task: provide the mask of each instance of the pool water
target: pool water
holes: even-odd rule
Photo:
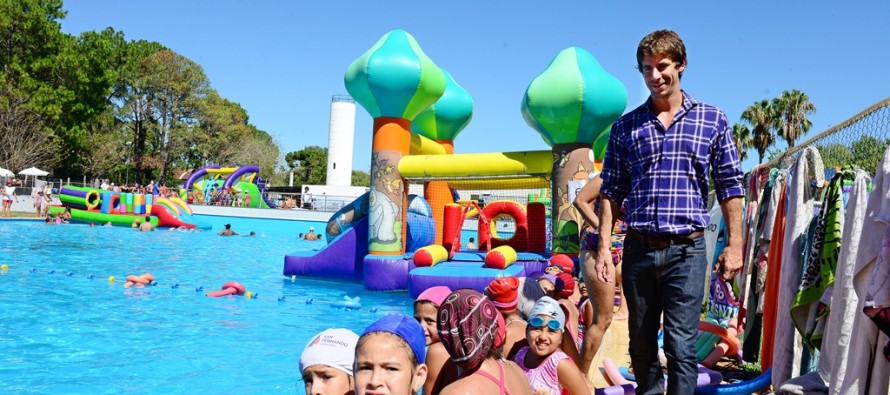
[[[411,303],[406,293],[368,293],[360,285],[285,278],[281,275],[285,253],[320,248],[324,243],[298,240],[290,231],[271,231],[279,226],[259,226],[256,237],[221,237],[212,232],[158,231],[144,234],[127,228],[77,225],[48,225],[26,221],[1,221],[0,226],[0,264],[9,265],[0,275],[0,393],[122,393],[126,392],[252,394],[303,393],[298,370],[299,352],[314,334],[328,327],[345,327],[357,332],[386,313],[410,313]],[[210,298],[203,295],[229,281],[238,281],[257,296],[255,300],[239,296]],[[157,285],[144,288],[123,288],[126,274],[141,274],[149,270],[156,278]],[[362,309],[347,312],[329,305],[345,296],[361,296]]]

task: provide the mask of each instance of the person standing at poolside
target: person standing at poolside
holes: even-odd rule
[[[626,199],[628,229],[624,249],[623,284],[629,307],[630,354],[638,386],[637,393],[663,393],[664,382],[657,354],[657,335],[660,315],[664,315],[664,346],[668,360],[668,394],[689,394],[695,392],[697,371],[694,343],[703,299],[707,262],[703,232],[708,223],[708,175],[713,176],[717,198],[727,224],[728,242],[713,269],[730,281],[742,267],[741,203],[744,192],[738,155],[726,117],[722,110],[694,99],[680,88],[681,77],[687,65],[685,45],[677,33],[667,30],[658,30],[644,37],[637,48],[637,65],[650,92],[650,98],[642,105],[620,118],[613,124],[601,175],[603,182],[599,230],[600,240],[610,241],[614,217],[620,204]],[[608,242],[600,242],[596,259],[585,261],[585,270],[594,271],[600,281],[610,284],[614,281],[614,267]]]
[[[7,180],[7,184],[4,188],[2,192],[2,202],[3,206],[2,211],[2,217],[11,218],[11,206],[16,197],[15,190],[12,180]]]

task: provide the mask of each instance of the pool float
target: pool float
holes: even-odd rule
[[[232,281],[224,283],[220,290],[210,292],[205,294],[206,296],[211,297],[218,297],[230,295],[234,294],[241,295],[245,295],[246,289],[242,284]]]
[[[701,386],[696,389],[696,394],[700,394],[709,395],[713,394],[734,395],[749,394],[756,393],[765,389],[771,384],[771,368],[769,368],[759,376],[751,380],[739,383],[723,385],[717,385]]]
[[[123,285],[126,289],[135,285],[138,287],[143,287],[146,285],[150,285],[155,279],[151,273],[147,272],[142,275],[127,275],[126,278],[127,282]]]
[[[606,377],[613,385],[609,387],[595,389],[595,395],[631,395],[635,393],[636,383],[632,383],[628,381],[622,376],[614,362],[609,357],[604,357],[602,360],[602,364],[606,374]]]
[[[718,372],[709,369],[703,366],[699,365],[697,379],[697,387],[709,386],[719,384],[723,379],[722,375]],[[618,370],[622,377],[628,380],[635,381],[635,377],[627,367],[620,367]],[[667,375],[665,375],[665,380],[667,379]]]
[[[727,356],[735,357],[739,355],[740,347],[740,343],[737,337],[732,335],[728,329],[713,323],[706,321],[700,321],[699,326],[699,330],[713,334],[720,337],[722,340],[722,344],[724,343],[728,346],[725,352],[726,357]]]
[[[363,306],[360,303],[360,297],[351,298],[345,294],[342,301],[338,301],[331,303],[331,307],[348,309],[357,310]]]

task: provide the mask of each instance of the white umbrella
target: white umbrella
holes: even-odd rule
[[[26,169],[19,172],[18,175],[33,176],[45,176],[49,174],[49,172],[39,169],[35,167],[31,167]]]
[[[27,176],[33,176],[35,180],[37,176],[45,176],[49,174],[49,172],[39,169],[35,167],[31,167],[26,169],[19,172],[18,175],[25,175],[25,185],[27,182]],[[33,180],[32,183],[33,185]]]
[[[0,167],[0,177],[11,177],[15,175],[13,172],[7,169]]]

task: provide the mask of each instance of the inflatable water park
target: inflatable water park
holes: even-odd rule
[[[367,290],[384,291],[408,290],[412,297],[435,285],[482,290],[493,279],[504,276],[524,277],[544,269],[553,253],[578,257],[581,217],[572,204],[575,191],[596,172],[605,150],[611,124],[624,112],[628,94],[619,80],[604,70],[591,53],[576,47],[565,49],[529,85],[522,100],[520,114],[550,148],[516,152],[456,153],[458,135],[472,121],[473,97],[446,71],[437,66],[421,49],[413,37],[400,29],[388,33],[348,67],[344,78],[347,91],[374,118],[370,191],[332,215],[326,226],[327,245],[320,250],[295,252],[285,257],[283,275],[362,283]],[[460,190],[508,190],[522,198],[487,201],[460,198]],[[472,250],[461,244],[462,236],[469,228],[479,247]],[[422,185],[424,194],[408,195],[410,185]],[[500,224],[511,224],[507,231]]]
[[[147,216],[151,224],[156,227],[196,229],[211,229],[210,225],[197,220],[193,217],[194,213],[189,205],[182,199],[176,196],[166,197],[148,194],[114,192],[96,188],[67,185],[61,188],[58,195],[61,202],[61,206],[50,206],[49,213],[56,217],[66,211],[70,211],[72,221],[102,225],[107,224],[130,227],[144,221]]]
[[[186,191],[195,191],[200,200],[214,190],[227,189],[235,193],[243,193],[250,196],[250,201],[242,207],[263,208],[276,208],[276,204],[266,197],[266,184],[259,175],[259,167],[250,165],[237,167],[222,167],[218,165],[212,165],[197,170],[188,177],[181,192],[181,197],[185,198]]]

